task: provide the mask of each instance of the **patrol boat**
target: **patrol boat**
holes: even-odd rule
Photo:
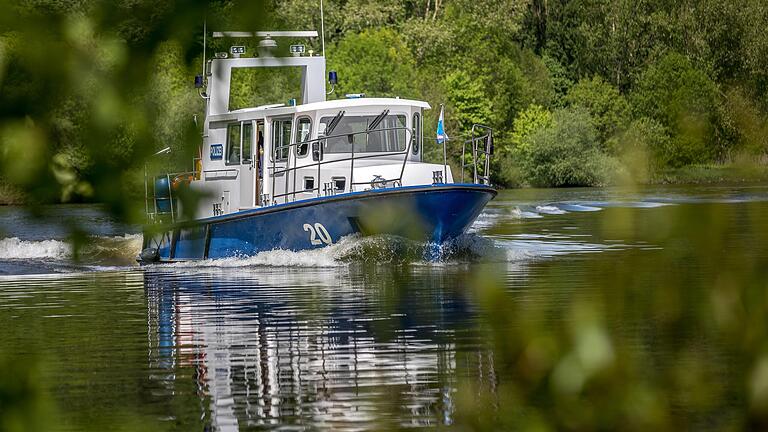
[[[348,235],[390,234],[440,245],[464,234],[496,192],[490,185],[490,161],[493,145],[491,128],[474,124],[470,138],[463,142],[460,182],[456,182],[444,155],[443,164],[423,163],[423,114],[431,105],[422,101],[394,98],[370,98],[360,94],[327,101],[325,56],[306,51],[302,45],[291,45],[291,57],[274,57],[275,39],[317,37],[317,32],[274,32],[216,32],[213,37],[259,37],[259,56],[246,56],[244,46],[232,46],[229,53],[219,53],[205,62],[203,73],[194,80],[205,103],[203,138],[192,172],[144,176],[147,219],[139,262],[145,263],[247,256],[276,249],[299,250],[318,248],[333,244]],[[298,68],[301,73],[301,97],[288,103],[230,110],[230,94],[233,71],[242,68],[279,68]],[[195,206],[179,199],[184,190],[196,194]],[[328,81],[332,94],[338,77],[331,70]]]

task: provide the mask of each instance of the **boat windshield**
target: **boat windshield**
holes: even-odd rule
[[[366,140],[366,134],[358,132],[365,132],[369,125],[378,117],[377,115],[363,116],[345,115],[329,135],[335,136],[326,140],[324,153],[352,153],[352,146],[347,135],[353,134],[354,148],[355,153],[376,152],[403,152],[406,148],[406,117],[402,115],[387,115],[374,130],[382,130],[378,132],[371,132]],[[324,132],[335,116],[327,116],[320,120],[319,132],[322,137]],[[401,128],[396,130],[385,130],[393,128]]]

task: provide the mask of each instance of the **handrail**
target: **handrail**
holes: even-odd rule
[[[413,131],[406,127],[391,127],[356,132],[324,136],[309,140],[281,145],[272,148],[271,160],[272,190],[270,200],[275,204],[277,198],[282,198],[291,195],[292,200],[295,201],[297,193],[311,191],[320,196],[321,166],[350,161],[349,188],[352,192],[355,185],[366,184],[370,182],[354,182],[354,161],[358,160],[403,155],[403,159],[400,174],[397,178],[379,180],[380,183],[392,182],[402,184],[402,178],[411,149],[413,138]],[[379,152],[360,156],[355,156],[355,141],[351,138],[351,155],[340,159],[328,160],[324,161],[319,158],[315,163],[299,166],[294,150],[294,166],[291,168],[291,149],[296,148],[300,145],[307,145],[308,151],[314,148],[313,144],[318,143],[321,147],[324,142],[330,139],[347,137],[347,140],[354,136],[365,134],[367,147],[369,136],[373,133],[382,133],[405,130],[406,148],[402,151]],[[316,187],[297,191],[295,186],[297,171],[301,169],[306,169],[314,166],[318,167],[318,174]],[[280,194],[275,194],[275,178],[282,174],[286,174],[284,192]],[[280,162],[285,162],[286,166],[282,169],[276,165],[278,161],[275,155],[288,148],[288,157]],[[287,186],[291,172],[293,176],[293,190],[289,192]]]
[[[144,175],[145,189],[145,210],[148,222],[157,222],[162,216],[170,215],[171,221],[175,223],[178,215],[174,205],[176,199],[173,195],[173,185],[172,180],[182,176],[191,176],[193,179],[197,171],[178,172],[174,173],[168,173],[159,176],[155,175],[152,176],[151,195],[149,184],[149,175],[145,169]],[[168,192],[168,197],[158,197],[155,190],[156,186],[156,180],[164,176],[167,182]],[[158,207],[158,201],[168,201],[169,205],[169,212],[160,211]],[[149,205],[151,199],[153,211],[150,211]]]
[[[269,172],[272,177],[271,195],[261,193],[258,205],[265,206],[277,203],[277,199],[282,198],[288,203],[288,195],[295,202],[297,193],[312,192],[321,197],[321,182],[322,166],[349,162],[349,192],[354,191],[355,186],[370,184],[374,189],[379,185],[386,187],[390,184],[397,186],[402,185],[404,173],[415,138],[413,129],[402,126],[323,136],[314,139],[277,146],[270,149],[271,166],[264,166],[264,173]],[[462,146],[461,181],[464,182],[465,171],[471,167],[473,183],[490,185],[490,160],[493,153],[493,129],[485,125],[474,124],[470,132],[470,138],[464,141]],[[168,216],[175,224],[178,214],[172,181],[181,176],[188,176],[192,179],[199,179],[209,172],[238,171],[239,178],[239,170],[231,168],[216,170],[198,170],[196,165],[195,170],[186,172],[168,173],[164,175],[168,189],[167,196],[157,197],[156,181],[160,176],[154,175],[150,177],[145,168],[144,176],[145,190],[145,211],[149,222],[164,222]],[[403,156],[399,176],[387,179],[377,176],[371,181],[354,181],[354,168],[356,160]],[[399,131],[405,131],[406,147],[403,151],[365,152],[356,151],[355,136],[365,134],[366,150],[369,143],[370,134],[394,132],[399,136]],[[322,160],[323,146],[330,139],[345,138],[349,139],[350,155],[331,160]],[[313,188],[297,190],[296,186],[298,169],[313,169],[317,167],[317,181]],[[299,166],[298,146],[307,146],[307,155],[318,153],[317,161]],[[283,193],[276,194],[276,176],[284,176]],[[325,183],[325,194],[335,194],[337,190],[332,183]],[[169,201],[168,211],[161,211],[158,201]],[[471,145],[472,160],[466,163],[467,145]],[[275,156],[287,149],[287,157],[280,160]],[[293,187],[289,192],[288,183],[291,179]],[[433,182],[449,181],[446,177]]]
[[[490,184],[490,157],[493,153],[493,129],[487,126],[480,124],[474,124],[471,130],[469,139],[464,142],[462,148],[461,173],[462,183],[464,180],[465,169],[472,166],[473,179],[473,183]],[[472,146],[472,159],[470,163],[465,162],[467,147],[468,144]],[[478,153],[481,153],[482,162],[481,173],[478,175],[478,164],[479,160]],[[478,144],[483,144],[483,149],[478,148]]]

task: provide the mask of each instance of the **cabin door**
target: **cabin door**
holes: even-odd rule
[[[254,132],[253,121],[248,120],[241,123],[241,146],[242,154],[240,172],[240,208],[249,208],[255,206],[254,195],[255,171],[254,154]]]
[[[256,173],[254,176],[254,202],[257,206],[262,204],[260,199],[262,186],[264,163],[264,120],[259,120],[256,124],[256,142],[257,144],[254,150],[254,155],[253,159],[254,163],[254,172]]]

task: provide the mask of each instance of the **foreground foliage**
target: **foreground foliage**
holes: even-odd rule
[[[682,2],[617,0],[610,2],[448,0],[376,2],[351,0],[327,2],[328,64],[341,72],[340,91],[426,99],[434,106],[446,102],[449,135],[456,140],[476,121],[493,126],[497,138],[496,181],[503,185],[572,186],[661,179],[674,169],[693,171],[705,167],[765,165],[768,100],[768,8],[762,0]],[[174,148],[169,166],[185,167],[201,138],[192,118],[203,106],[189,83],[201,65],[201,17],[208,15],[209,25],[239,29],[272,28],[319,28],[315,5],[297,0],[276,0],[268,5],[228,2],[178,4],[143,1],[64,2],[39,0],[1,2],[0,27],[0,180],[5,194],[24,197],[29,203],[88,200],[103,202],[120,220],[140,221],[141,171],[149,155],[167,146]],[[536,328],[536,313],[512,302],[491,280],[476,284],[500,362],[514,377],[491,396],[466,386],[460,394],[460,423],[470,429],[501,429],[507,426],[573,430],[676,428],[675,404],[687,403],[704,413],[717,401],[735,396],[719,393],[715,375],[698,362],[695,337],[677,351],[690,367],[668,377],[647,377],[634,347],[616,346],[603,317],[640,297],[648,303],[641,306],[665,335],[684,330],[722,339],[740,366],[732,379],[744,384],[724,424],[736,428],[765,428],[768,417],[768,365],[765,315],[765,262],[726,256],[716,262],[700,261],[701,266],[726,266],[727,272],[703,293],[713,299],[706,311],[687,311],[683,279],[696,276],[671,272],[658,282],[658,297],[641,297],[649,287],[629,264],[584,270],[612,274],[616,284],[584,301],[569,303],[563,312],[574,326],[555,329]],[[35,383],[36,368],[4,364],[0,371],[0,427],[10,430],[37,429],[40,415],[49,411],[49,399]],[[714,232],[694,248],[720,250],[723,240]],[[610,229],[636,229],[635,221],[619,217]],[[425,121],[426,137],[435,128],[437,109]],[[427,158],[440,161],[442,151],[429,144]],[[455,165],[461,151],[454,143],[449,153]],[[273,10],[271,23],[262,22],[267,5]],[[728,215],[710,214],[711,219],[729,221]],[[244,94],[255,88],[243,85]]]

